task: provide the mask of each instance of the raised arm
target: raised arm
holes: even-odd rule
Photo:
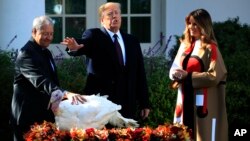
[[[61,44],[66,45],[69,49],[70,50],[77,50],[83,47],[85,45],[81,44],[78,44],[74,38],[72,36],[71,38],[67,37],[61,42]]]

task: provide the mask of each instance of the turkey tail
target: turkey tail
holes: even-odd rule
[[[116,114],[110,118],[109,123],[114,126],[121,127],[139,127],[139,125],[136,120],[131,119],[127,118],[125,118],[118,112],[116,112]]]

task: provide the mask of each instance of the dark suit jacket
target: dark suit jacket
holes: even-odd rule
[[[32,39],[27,42],[25,46],[20,50],[16,60],[15,69],[14,85],[13,86],[14,90],[13,95],[11,109],[11,122],[14,127],[19,127],[20,132],[26,131],[30,129],[30,125],[33,125],[35,121],[39,123],[45,120],[47,121],[54,122],[54,116],[53,112],[49,109],[47,109],[49,102],[51,93],[55,90],[59,89],[58,86],[58,81],[56,72],[52,70],[51,64],[48,59],[49,57],[52,62],[55,69],[55,64],[53,60],[52,56],[48,49],[46,49],[48,57],[42,48]]]
[[[81,55],[85,55],[91,60],[91,64],[93,69],[93,73],[89,73],[86,84],[85,89],[86,94],[95,94],[99,93],[102,95],[109,95],[109,99],[115,103],[122,105],[122,115],[128,118],[135,118],[135,114],[137,106],[140,106],[140,108],[149,108],[149,103],[148,90],[146,80],[143,58],[139,41],[133,36],[122,32],[121,33],[125,45],[126,59],[126,66],[121,66],[118,61],[118,57],[116,53],[114,44],[111,38],[107,32],[104,28],[95,28],[86,30],[83,34],[82,39],[77,39],[78,44],[84,44],[84,47],[75,52],[69,52],[69,55],[76,56]]]

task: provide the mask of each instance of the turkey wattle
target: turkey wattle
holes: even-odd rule
[[[93,128],[100,129],[104,128],[107,123],[108,123],[114,126],[121,127],[138,127],[139,125],[136,120],[125,118],[117,111],[121,109],[121,106],[114,103],[113,103],[107,99],[107,96],[91,95],[89,96],[84,96],[87,101],[83,104],[73,105],[71,104],[71,100],[64,100],[59,104],[59,108],[55,115],[56,124],[60,130],[69,130],[72,128],[77,128],[82,129]]]

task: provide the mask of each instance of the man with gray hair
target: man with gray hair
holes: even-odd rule
[[[14,137],[14,141],[20,141],[24,140],[23,135],[30,130],[30,126],[35,123],[41,123],[45,120],[49,122],[55,122],[54,116],[53,112],[56,112],[59,104],[62,99],[72,97],[72,104],[75,104],[79,102],[83,103],[86,101],[84,97],[78,94],[73,93],[66,91],[59,87],[59,82],[57,76],[56,70],[56,66],[51,53],[47,48],[53,40],[54,29],[54,25],[52,19],[46,16],[41,16],[35,18],[33,22],[32,33],[32,37],[20,50],[17,57],[15,64],[15,72],[13,88],[13,94],[11,106],[11,117],[10,121],[13,128]]]

